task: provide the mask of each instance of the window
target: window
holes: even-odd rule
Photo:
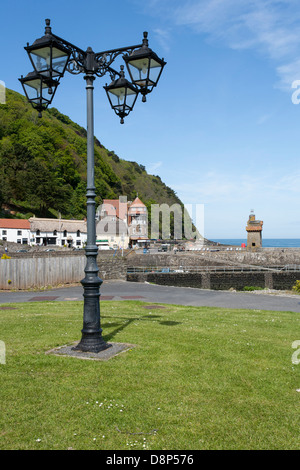
[[[40,232],[39,228],[36,232],[36,235],[39,236],[40,236]]]
[[[3,242],[4,241],[7,241],[7,237],[2,237]]]
[[[22,234],[22,230],[18,230],[17,233],[18,236],[21,236]]]
[[[7,235],[7,231],[6,230],[2,230],[2,235]]]
[[[57,236],[57,230],[54,230],[53,232],[53,236]]]
[[[67,237],[67,230],[64,230],[63,235],[65,237]]]
[[[80,230],[77,230],[77,237],[80,237]]]
[[[17,239],[17,243],[20,244],[21,244],[21,239]]]

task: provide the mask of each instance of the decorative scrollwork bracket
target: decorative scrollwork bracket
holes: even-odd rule
[[[69,73],[76,75],[82,73],[92,73],[99,77],[102,77],[108,73],[112,80],[116,80],[116,76],[120,76],[120,73],[112,68],[111,66],[118,56],[122,55],[123,57],[131,53],[136,49],[140,48],[142,44],[115,49],[94,53],[90,47],[85,51],[57,36],[51,33],[54,38],[71,51],[70,57],[67,64],[66,69]]]

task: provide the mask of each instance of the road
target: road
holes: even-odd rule
[[[281,295],[245,293],[241,292],[217,291],[192,288],[162,286],[150,284],[121,281],[104,281],[101,287],[101,300],[141,300],[149,303],[174,304],[192,306],[202,306],[221,307],[238,309],[243,308],[262,310],[268,310],[300,312],[300,297],[296,295],[287,296]],[[81,285],[68,287],[58,288],[54,288],[50,290],[36,291],[0,292],[0,304],[14,303],[19,302],[31,302],[47,300],[52,301],[61,301],[82,300],[83,289]]]

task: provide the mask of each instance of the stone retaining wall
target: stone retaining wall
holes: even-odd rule
[[[227,290],[231,288],[241,290],[246,286],[252,286],[264,288],[269,288],[283,290],[291,290],[296,281],[300,278],[300,271],[298,272],[284,272],[280,273],[266,272],[248,272],[200,273],[136,273],[127,275],[127,280],[134,282],[148,282],[161,285],[184,287],[188,287],[218,290]]]
[[[167,267],[174,269],[202,266],[230,266],[261,265],[266,266],[292,264],[300,264],[300,249],[264,249],[260,252],[255,253],[239,252],[212,252],[208,254],[192,253],[172,253],[144,254],[130,253],[126,256],[122,257],[120,252],[116,253],[109,251],[99,251],[97,261],[99,268],[99,275],[103,280],[118,279],[133,281],[146,281],[166,285],[172,285],[192,287],[199,287],[205,289],[227,289],[231,288],[241,289],[245,286],[267,287],[277,289],[291,289],[296,280],[300,279],[300,272],[223,272],[183,273],[165,273],[127,274],[127,267]],[[17,253],[9,260],[0,260],[0,289],[24,289],[49,285],[55,286],[62,283],[79,282],[84,276],[85,256],[84,251],[75,251],[67,253],[57,252],[29,253]]]
[[[219,251],[215,252],[211,251],[188,252],[184,253],[180,252],[176,254],[170,253],[158,253],[140,254],[133,252],[127,256],[127,260],[128,266],[132,266],[136,267],[143,266],[179,268],[179,267],[204,266],[209,266],[232,265],[237,266],[241,265],[266,266],[274,266],[295,264],[300,265],[300,248],[260,248],[256,252],[238,251]]]
[[[103,255],[103,253],[99,253],[97,257],[97,264],[99,268],[99,275],[101,279],[106,280],[113,279],[126,280],[127,274],[127,264],[126,259],[119,256],[114,256],[110,253]]]

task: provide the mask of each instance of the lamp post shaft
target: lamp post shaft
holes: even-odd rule
[[[84,289],[83,298],[84,296],[84,304],[82,338],[79,343],[74,349],[83,351],[96,352],[96,353],[109,347],[102,337],[102,330],[100,324],[100,286],[102,282],[98,275],[99,270],[97,264],[97,260],[98,248],[96,244],[95,196],[96,197],[94,177],[94,122],[93,99],[93,82],[95,78],[92,74],[88,74],[83,78],[86,80],[87,114],[87,191],[86,195],[87,199],[87,231],[86,258],[85,277],[81,282]]]
[[[85,75],[86,85],[86,93],[87,115],[87,191],[86,195],[87,199],[87,222],[88,226],[87,235],[87,246],[97,249],[96,242],[95,215],[95,199],[96,195],[95,190],[94,165],[94,105],[93,98],[94,88],[93,83],[94,79],[94,75]]]

